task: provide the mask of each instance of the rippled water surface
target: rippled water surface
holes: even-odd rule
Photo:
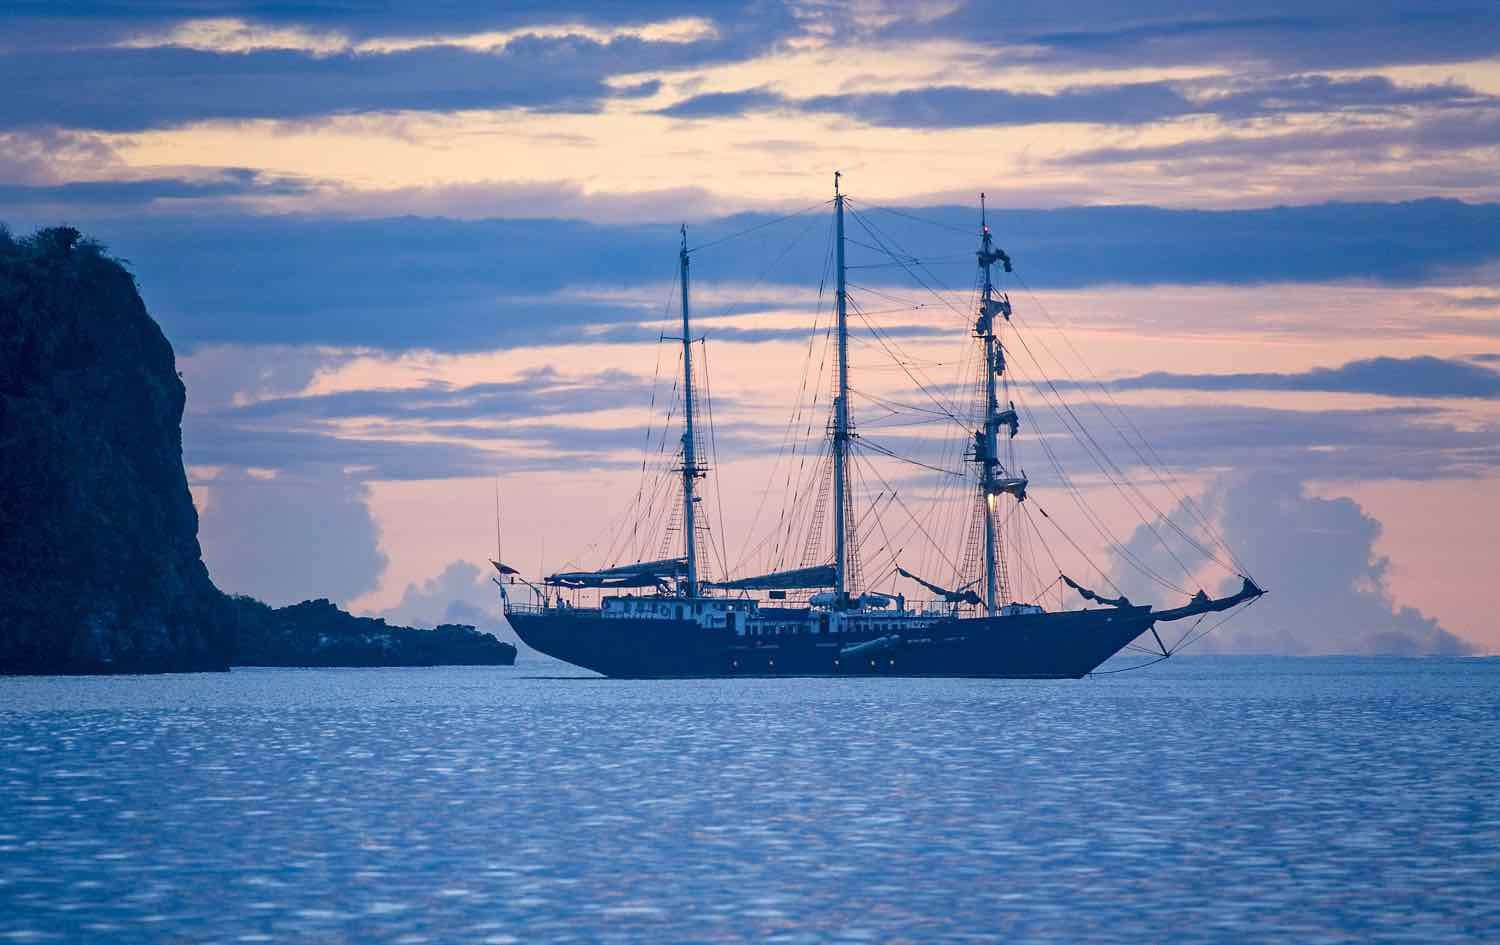
[[[568,677],[568,668],[536,659],[508,669],[266,670],[175,677],[0,679],[0,941],[219,942],[781,942],[1078,941],[1500,942],[1500,661],[1199,659],[1089,681],[835,680],[624,682]]]

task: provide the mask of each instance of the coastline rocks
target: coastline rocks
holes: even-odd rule
[[[428,630],[391,626],[382,619],[352,616],[324,598],[275,609],[250,597],[231,597],[237,642],[234,663],[240,666],[288,666],[311,667],[352,666],[510,665],[514,663],[517,648],[469,625],[447,624]]]

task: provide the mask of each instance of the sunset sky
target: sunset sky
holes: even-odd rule
[[[678,367],[672,301],[680,223],[694,246],[695,333],[705,334],[717,457],[706,500],[726,571],[742,574],[768,564],[789,461],[779,456],[795,406],[821,430],[829,377],[819,373],[833,170],[851,199],[851,290],[882,335],[858,325],[852,366],[863,433],[929,465],[958,465],[932,426],[897,426],[877,403],[923,398],[885,351],[890,340],[936,390],[962,386],[980,191],[1017,274],[1002,285],[1016,306],[1015,397],[1035,417],[1018,440],[1036,503],[1074,530],[1082,552],[1138,597],[1173,607],[1181,597],[1133,579],[1033,445],[1047,436],[1110,532],[1149,562],[1162,556],[1124,498],[1050,417],[1068,402],[1162,513],[1191,493],[1270,596],[1203,646],[1279,652],[1500,652],[1490,596],[1500,557],[1500,23],[1495,2],[1172,2],[442,3],[12,2],[0,5],[0,216],[16,234],[65,221],[100,239],[135,272],[143,298],[174,344],[189,393],[183,443],[210,572],[221,587],[281,604],[316,596],[407,622],[497,622],[484,567],[494,548],[495,482],[504,496],[506,556],[530,572],[635,559],[622,530]],[[890,534],[870,523],[865,546],[903,545],[902,564],[937,572],[963,549],[962,527],[922,468],[892,464],[865,485]],[[1166,489],[1113,427],[1117,403],[1176,475]],[[882,238],[923,261],[924,287],[868,247]],[[1217,592],[1230,575],[1210,569],[1179,577]],[[948,551],[919,548],[914,518],[938,532]],[[1098,579],[1073,548],[1057,546],[1063,568]]]

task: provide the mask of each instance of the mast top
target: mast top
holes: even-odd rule
[[[834,173],[835,197],[840,196],[840,190],[839,183],[841,176],[841,172],[836,170]]]
[[[685,222],[681,224],[681,253],[685,255],[687,251],[686,234],[686,225]]]
[[[981,192],[980,196],[981,200],[981,224],[983,233],[988,233],[988,230],[986,214],[986,196],[984,192]]]

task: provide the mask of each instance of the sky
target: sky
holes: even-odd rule
[[[495,494],[502,494],[504,554],[529,572],[654,557],[666,521],[650,490],[677,368],[675,282],[681,224],[689,227],[696,350],[711,390],[710,570],[734,575],[803,558],[828,391],[826,267],[834,170],[850,200],[854,415],[862,436],[860,545],[870,586],[910,592],[895,563],[946,581],[961,571],[967,506],[945,472],[962,465],[941,412],[961,400],[974,363],[969,331],[981,191],[996,241],[1014,258],[1009,356],[1031,498],[1010,529],[1016,597],[1073,607],[1052,583],[1059,571],[1169,607],[1195,589],[1231,590],[1246,570],[1273,593],[1194,647],[1217,652],[1498,653],[1500,638],[1490,603],[1500,478],[1500,26],[1493,2],[1083,2],[407,3],[11,0],[0,20],[0,219],[16,234],[66,221],[124,258],[175,348],[189,392],[183,442],[207,563],[219,586],[280,604],[317,596],[406,623],[467,622],[501,630],[484,560],[495,552]],[[1238,562],[1183,561],[1222,538]]]

